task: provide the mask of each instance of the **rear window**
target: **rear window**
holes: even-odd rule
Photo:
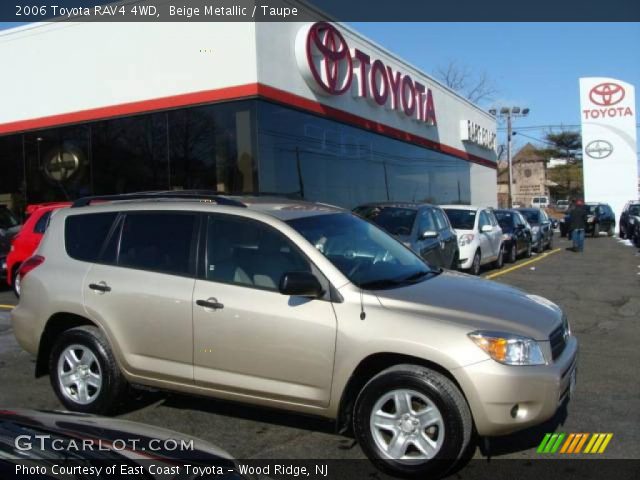
[[[107,238],[113,223],[117,216],[117,212],[74,215],[67,217],[65,224],[65,247],[68,255],[72,258],[83,261],[94,262],[98,260],[104,242]]]

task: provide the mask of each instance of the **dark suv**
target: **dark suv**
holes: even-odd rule
[[[620,216],[619,229],[619,235],[622,240],[628,238],[638,245],[640,242],[640,201],[630,201],[625,206]]]
[[[354,213],[374,223],[388,232],[417,253],[431,265],[453,269],[458,269],[459,255],[457,236],[446,215],[440,207],[428,204],[406,203],[374,203],[355,207]]]
[[[615,231],[615,215],[611,207],[606,203],[585,203],[585,207],[587,211],[587,223],[585,231],[585,234],[590,234],[594,237],[599,236],[600,232],[607,232],[608,236],[613,236]]]
[[[544,210],[537,208],[521,208],[517,211],[523,215],[531,227],[532,235],[532,239],[535,251],[538,253],[542,253],[545,248],[551,249],[553,246],[553,229],[551,220]]]

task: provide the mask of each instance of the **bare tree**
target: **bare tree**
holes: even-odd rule
[[[485,71],[474,73],[468,66],[460,65],[454,61],[450,61],[447,65],[436,68],[435,75],[438,79],[448,87],[464,96],[470,101],[475,103],[492,100],[499,91]]]

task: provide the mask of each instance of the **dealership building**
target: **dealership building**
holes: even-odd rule
[[[71,199],[92,194],[109,194],[149,190],[208,189],[231,193],[265,192],[289,195],[350,207],[369,201],[419,201],[496,205],[496,129],[494,117],[345,25],[321,21],[298,23],[78,23],[58,22],[28,25],[0,33],[1,90],[0,127],[0,201],[21,212],[25,204]]]

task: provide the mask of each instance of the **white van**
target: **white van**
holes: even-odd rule
[[[546,196],[540,196],[538,197],[533,197],[531,204],[532,207],[543,208],[548,208],[549,204],[549,198]]]

